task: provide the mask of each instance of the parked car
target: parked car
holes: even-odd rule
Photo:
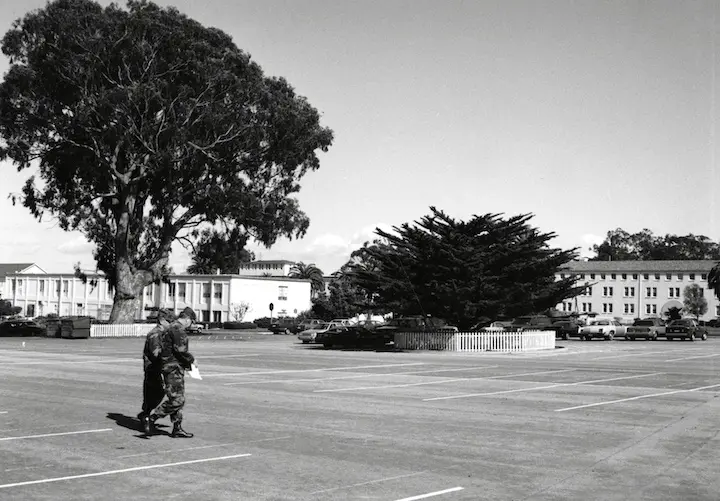
[[[340,346],[347,348],[364,348],[381,349],[394,346],[394,339],[397,329],[384,329],[385,325],[372,322],[364,322],[353,325],[337,325],[319,336],[324,347],[329,348]]]
[[[17,319],[15,320],[8,320],[0,323],[0,337],[23,336],[44,336],[47,330],[32,320],[22,319]]]
[[[706,322],[706,326],[708,327],[715,328],[720,327],[720,319],[716,318],[715,318]]]
[[[546,330],[553,325],[553,318],[542,315],[530,315],[528,316],[523,316],[513,319],[508,329],[509,330],[518,332],[528,330]]]
[[[633,325],[628,327],[625,335],[625,339],[630,340],[634,340],[638,338],[642,338],[650,340],[657,340],[658,336],[664,336],[666,329],[665,322],[659,318],[648,318],[644,319],[638,319],[634,321]]]
[[[280,318],[276,319],[270,324],[269,329],[273,334],[283,334],[290,335],[296,328],[298,324],[297,320],[295,318],[288,317],[284,318]]]
[[[677,338],[693,341],[698,337],[703,340],[707,340],[708,336],[707,328],[700,326],[695,319],[684,319],[674,320],[667,324],[665,335],[668,341]]]
[[[333,323],[335,323],[347,326],[355,325],[356,322],[348,318],[337,318],[330,321]]]
[[[616,336],[624,335],[626,333],[627,327],[621,324],[617,320],[611,319],[594,319],[587,325],[580,328],[579,333],[580,340],[590,340],[594,338],[602,338],[606,340],[612,340]]]
[[[190,335],[199,335],[203,334],[204,330],[204,325],[202,324],[193,322],[186,330],[187,334]]]
[[[548,327],[542,330],[551,330],[555,331],[556,338],[560,338],[567,341],[571,337],[578,337],[580,329],[580,324],[574,320],[560,320],[553,323]]]
[[[325,322],[327,323],[318,324],[299,333],[298,338],[303,344],[314,343],[323,343],[324,337],[322,336],[331,329],[339,327],[343,327],[342,324],[331,322]]]
[[[322,324],[325,324],[326,322],[320,319],[305,319],[296,325],[294,331],[295,334],[299,334],[301,332]]]

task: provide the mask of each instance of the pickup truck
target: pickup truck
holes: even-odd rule
[[[664,336],[666,332],[666,327],[664,321],[659,318],[649,318],[645,319],[639,319],[634,321],[633,325],[628,327],[624,339],[633,341],[638,338],[643,338],[649,340],[657,340],[659,336]]]

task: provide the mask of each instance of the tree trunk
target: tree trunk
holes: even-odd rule
[[[127,261],[122,260],[118,260],[116,266],[116,283],[113,307],[110,316],[110,323],[114,324],[133,323],[140,309],[145,286],[149,285],[152,281],[150,272],[142,270],[134,270]]]

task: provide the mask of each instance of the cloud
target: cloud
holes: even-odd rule
[[[73,239],[65,242],[61,244],[57,247],[58,252],[71,255],[76,255],[91,254],[95,246],[89,242],[81,236],[78,236]]]

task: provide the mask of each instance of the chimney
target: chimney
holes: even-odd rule
[[[221,269],[217,268],[216,273],[216,275],[220,275],[220,270]]]

